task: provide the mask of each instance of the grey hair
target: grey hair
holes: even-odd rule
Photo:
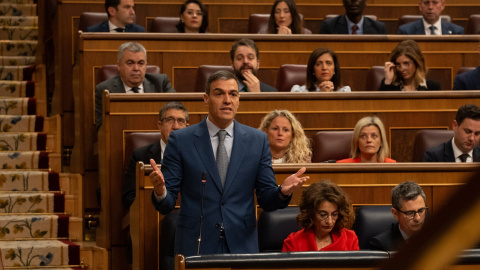
[[[186,109],[182,103],[178,102],[169,102],[165,104],[164,104],[160,110],[159,113],[159,120],[162,121],[165,117],[167,111],[171,109],[182,110],[185,114],[185,119],[188,124],[189,120],[189,117],[187,109]]]
[[[127,42],[120,45],[120,46],[118,50],[117,57],[117,62],[120,62],[123,56],[124,51],[127,50],[133,52],[133,53],[142,52],[145,54],[145,61],[147,58],[147,53],[145,48],[140,43],[134,42]]]

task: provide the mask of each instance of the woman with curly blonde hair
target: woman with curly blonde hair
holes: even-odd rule
[[[290,111],[286,110],[274,110],[269,113],[263,118],[259,129],[266,133],[269,141],[272,158],[272,163],[298,163],[311,162],[312,152],[310,148],[310,141],[306,136],[300,123]]]

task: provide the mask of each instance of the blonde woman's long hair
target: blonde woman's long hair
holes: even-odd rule
[[[304,132],[301,124],[291,112],[287,110],[274,110],[267,114],[262,120],[259,128],[258,129],[266,132],[270,126],[271,123],[275,118],[280,116],[288,119],[292,127],[292,137],[290,142],[286,149],[285,160],[286,163],[298,163],[311,162],[312,152],[310,148],[310,140],[306,136]]]
[[[396,59],[402,55],[406,56],[412,60],[414,65],[416,66],[416,70],[414,76],[414,81],[416,89],[426,78],[426,76],[428,69],[426,66],[424,57],[418,45],[415,41],[411,40],[404,40],[397,45],[392,51],[390,55],[390,61],[396,64]],[[399,75],[395,69],[393,80],[394,84],[399,84],[402,79]]]
[[[354,133],[352,138],[351,151],[350,153],[351,157],[355,159],[361,155],[359,148],[359,144],[358,142],[361,134],[361,130],[365,127],[374,126],[378,128],[380,133],[381,145],[377,153],[377,157],[379,162],[383,163],[386,157],[388,156],[389,152],[388,142],[387,142],[385,129],[382,121],[378,117],[374,116],[365,117],[360,119],[355,126]]]

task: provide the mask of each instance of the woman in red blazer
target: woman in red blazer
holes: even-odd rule
[[[334,251],[359,250],[358,239],[354,231],[347,229],[353,224],[355,216],[349,200],[345,192],[337,185],[327,180],[310,185],[302,194],[302,200],[300,204],[300,213],[297,217],[297,221],[304,229],[290,234],[284,241],[282,252],[300,251]]]

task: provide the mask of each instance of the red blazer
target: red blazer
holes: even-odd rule
[[[358,157],[354,159],[353,158],[349,158],[336,161],[336,163],[361,163],[361,157]],[[384,162],[387,163],[396,163],[396,161],[392,159],[388,158],[385,158]]]
[[[284,241],[282,252],[292,252],[305,251],[318,251],[315,236],[313,229],[307,230],[303,229],[299,231],[291,233]],[[358,238],[353,230],[346,229],[342,229],[339,233],[331,233],[332,238],[333,240],[332,244],[321,249],[321,251],[346,251],[359,250]]]

